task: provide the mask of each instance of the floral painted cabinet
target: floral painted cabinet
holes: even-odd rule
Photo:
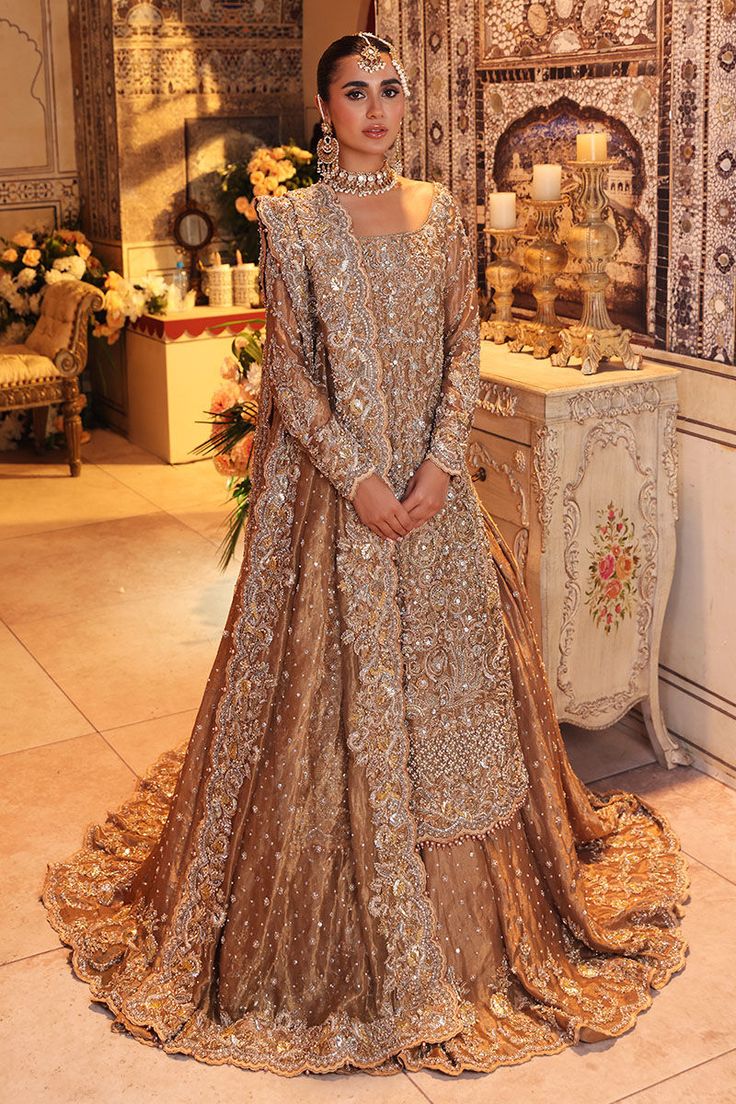
[[[494,518],[523,569],[559,719],[590,730],[612,725],[639,701],[658,761],[669,766],[690,761],[688,753],[668,733],[659,704],[658,656],[662,625],[674,568],[677,507],[676,368],[646,359],[640,372],[608,367],[591,376],[482,342],[480,394],[467,459],[480,499]]]

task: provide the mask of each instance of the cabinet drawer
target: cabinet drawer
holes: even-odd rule
[[[468,464],[476,490],[484,505],[494,518],[503,519],[525,529],[529,527],[530,475],[531,448],[474,428],[471,432],[468,451]]]
[[[528,419],[520,416],[498,414],[477,406],[474,417],[474,425],[480,431],[525,445],[530,445],[532,437],[532,425]]]

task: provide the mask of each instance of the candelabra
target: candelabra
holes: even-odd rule
[[[530,200],[536,212],[536,237],[526,247],[524,254],[525,267],[533,277],[533,293],[537,306],[536,312],[532,320],[518,320],[516,324],[516,336],[509,346],[509,351],[518,352],[529,346],[535,359],[548,357],[552,349],[560,349],[562,345],[561,331],[564,325],[557,316],[555,308],[556,290],[556,276],[565,269],[567,261],[567,248],[555,240],[556,230],[556,214],[559,207],[568,201],[566,197],[555,200]]]
[[[573,356],[580,357],[582,374],[596,373],[601,359],[618,356],[627,369],[636,370],[641,367],[642,357],[631,350],[631,331],[614,324],[610,318],[605,300],[605,291],[610,281],[605,268],[620,244],[617,230],[603,218],[603,213],[607,205],[603,184],[612,160],[574,160],[567,163],[579,172],[582,180],[578,193],[578,201],[583,213],[582,219],[572,227],[567,239],[568,250],[582,262],[583,268],[579,280],[583,295],[583,308],[580,322],[561,331],[561,348],[550,357],[554,365],[566,365]]]
[[[496,258],[485,267],[486,283],[493,288],[494,294],[493,298],[494,314],[490,319],[481,323],[481,338],[491,339],[497,344],[502,344],[508,339],[516,336],[517,322],[512,318],[511,309],[513,298],[513,290],[519,279],[522,268],[511,257],[518,235],[516,227],[507,229],[486,228],[485,232],[492,235],[496,239],[495,250]]]

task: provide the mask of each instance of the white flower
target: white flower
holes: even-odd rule
[[[262,368],[260,363],[254,362],[249,365],[246,375],[246,381],[248,386],[254,391],[259,391],[261,384]]]
[[[71,272],[61,272],[54,268],[47,270],[44,277],[47,284],[54,284],[66,280],[76,280],[76,278]]]
[[[26,296],[20,293],[17,289],[12,277],[5,272],[0,278],[0,295],[8,304],[15,313],[24,315],[29,312],[28,302]]]
[[[37,276],[37,272],[35,268],[25,267],[17,274],[15,281],[17,287],[24,288],[30,286],[35,280]]]
[[[66,257],[59,258],[53,262],[53,268],[61,272],[70,272],[76,279],[80,279],[84,276],[86,269],[86,261],[76,254]]]

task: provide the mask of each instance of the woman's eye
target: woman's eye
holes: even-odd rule
[[[352,89],[346,94],[347,98],[354,99],[362,96],[363,94],[361,90],[357,89]],[[389,96],[389,98],[395,98],[398,94],[398,89],[392,88],[383,89],[383,94]]]

